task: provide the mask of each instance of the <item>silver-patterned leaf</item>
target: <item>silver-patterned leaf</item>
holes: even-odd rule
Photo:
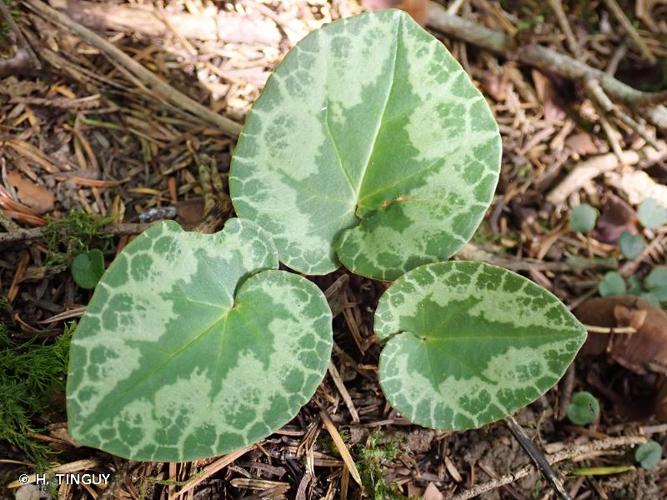
[[[281,260],[289,267],[311,275],[334,271],[341,263],[359,275],[389,280],[421,264],[444,260],[457,251],[472,236],[492,198],[500,168],[501,143],[497,126],[484,98],[446,48],[402,11],[386,10],[337,21],[305,37],[290,51],[271,77],[249,115],[233,156],[229,186],[237,213],[258,223],[273,235]]]
[[[182,461],[222,454],[257,441],[286,424],[309,399],[325,374],[332,345],[331,314],[322,292],[313,284],[300,276],[277,270],[278,262],[275,249],[268,234],[252,222],[230,219],[222,232],[213,235],[185,232],[173,221],[154,225],[137,238],[118,255],[100,281],[72,340],[67,388],[67,405],[70,434],[78,441],[133,460]]]
[[[381,339],[388,340],[381,354],[379,370],[380,383],[390,403],[405,417],[423,426],[441,429],[465,429],[478,427],[506,416],[538,398],[559,380],[586,338],[586,330],[557,298],[529,280],[502,268],[475,262],[447,262],[421,266],[399,278],[381,297],[375,316],[375,332]]]

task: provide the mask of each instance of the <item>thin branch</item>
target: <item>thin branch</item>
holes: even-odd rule
[[[647,441],[646,437],[631,436],[627,437],[609,438],[571,447],[555,453],[546,456],[547,461],[550,465],[577,457],[586,455],[593,452],[628,446],[640,445]],[[452,497],[452,500],[466,500],[496,489],[500,487],[514,482],[536,472],[535,466],[531,464],[524,467],[514,472],[488,482],[477,485]]]
[[[638,33],[626,15],[623,10],[615,0],[604,0],[604,2],[615,17],[639,50],[644,58],[652,64],[656,64],[656,59],[652,52]]]
[[[25,0],[28,6],[47,20],[66,27],[79,37],[85,42],[95,47],[106,54],[112,60],[117,62],[120,66],[125,68],[140,80],[159,97],[169,101],[184,110],[217,127],[230,137],[237,138],[241,130],[241,125],[217,113],[175,89],[122,51],[95,33],[61,13],[38,0]]]
[[[451,15],[456,15],[465,2],[465,0],[453,0],[449,6],[447,8],[447,13]]]
[[[594,156],[575,165],[568,174],[547,196],[547,201],[556,205],[560,205],[565,202],[568,196],[579,189],[597,176],[614,170],[621,165],[633,165],[643,162],[651,163],[659,161],[667,156],[667,148],[663,142],[659,142],[660,149],[656,149],[650,146],[646,146],[640,150],[636,151],[629,150],[622,153],[623,162],[621,163],[614,153],[610,153]]]
[[[619,109],[606,94],[597,80],[592,79],[585,82],[585,89],[593,101],[606,113],[612,115],[635,132],[654,148],[658,149],[658,144],[654,138],[649,135],[641,125]]]
[[[566,15],[563,8],[561,0],[548,0],[548,2],[555,15],[559,25],[565,36],[568,47],[573,56],[577,57],[580,53],[579,47]]]
[[[39,227],[28,229],[17,229],[10,232],[0,233],[0,244],[23,242],[33,241],[44,237],[46,231],[46,227]],[[118,223],[105,226],[99,230],[101,234],[114,235],[129,235],[138,234],[144,231],[151,224],[137,223]]]
[[[605,327],[590,325],[584,325],[586,329],[589,333],[606,334],[610,335],[615,334],[631,335],[638,331],[634,328],[629,326],[627,327]]]
[[[563,500],[571,500],[570,496],[565,489],[561,480],[550,465],[545,456],[535,445],[530,438],[511,415],[505,419],[506,424],[513,435],[527,454],[529,455],[552,488],[556,492],[557,496]]]
[[[476,23],[457,16],[449,15],[443,7],[434,2],[429,2],[429,19],[428,23],[433,29],[504,56],[513,58],[524,64],[536,67],[569,79],[578,80],[597,79],[609,96],[635,106],[647,106],[667,101],[667,91],[652,93],[643,92],[629,86],[600,70],[590,66],[569,56],[561,54],[551,49],[538,44],[529,44],[516,49],[511,38],[502,33],[487,28]],[[660,106],[659,111],[663,119],[667,119],[667,108]]]

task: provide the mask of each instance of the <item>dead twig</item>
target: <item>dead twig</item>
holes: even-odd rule
[[[564,500],[572,499],[565,489],[561,480],[552,468],[544,455],[535,445],[523,429],[511,415],[505,419],[505,421],[510,431],[517,440],[526,453],[529,455],[549,484],[559,497]]]
[[[17,229],[11,232],[4,233],[0,233],[0,244],[32,241],[44,237],[46,230],[45,226],[29,229]],[[150,224],[138,223],[118,223],[116,224],[111,224],[100,229],[100,233],[110,235],[119,235],[117,236],[139,234],[148,228]]]
[[[630,38],[639,50],[644,58],[652,64],[656,64],[656,59],[652,52],[638,33],[622,9],[616,1],[617,0],[604,0],[604,2],[613,15],[614,15]]]
[[[125,69],[152,91],[156,97],[172,103],[187,113],[192,114],[217,127],[224,133],[232,138],[237,138],[241,130],[241,125],[217,113],[175,89],[122,51],[95,33],[61,13],[38,0],[25,0],[28,6],[47,20],[68,28],[85,42],[95,47],[104,53],[120,67]]]
[[[637,122],[618,108],[606,94],[600,85],[598,80],[593,79],[585,81],[585,89],[591,98],[603,112],[610,114],[615,117],[635,132],[654,148],[658,149],[658,144],[654,138],[650,136],[644,128]]]
[[[547,201],[556,205],[560,205],[565,202],[568,196],[578,190],[597,176],[614,170],[621,165],[634,165],[644,161],[651,162],[660,161],[663,157],[667,156],[667,145],[661,142],[657,142],[661,149],[657,150],[651,146],[647,146],[638,151],[623,151],[621,157],[622,161],[613,153],[606,154],[595,156],[574,166],[570,172],[547,196]]]
[[[250,445],[225,455],[206,467],[204,471],[200,474],[198,474],[184,484],[178,491],[178,495],[183,495],[197,486],[217,472],[231,464],[254,448],[257,445]]]
[[[547,462],[551,465],[562,461],[571,459],[594,452],[627,446],[633,446],[643,444],[648,440],[644,437],[636,436],[623,437],[609,438],[567,448],[563,450],[546,456]],[[505,485],[510,484],[527,476],[535,472],[535,466],[531,464],[524,467],[514,472],[488,482],[477,485],[452,497],[452,500],[466,500],[496,489]]]
[[[328,369],[329,373],[344,401],[346,405],[354,423],[359,423],[360,421],[358,413],[354,405],[351,397],[345,386],[343,381],[337,369],[332,360],[329,361]]]
[[[568,47],[573,56],[577,57],[580,53],[579,47],[566,15],[563,8],[561,0],[548,0],[548,2],[555,15],[558,23],[565,36]]]
[[[320,411],[320,416],[324,425],[331,437],[353,479],[361,486],[362,484],[359,472],[346,445],[328,414],[323,410]]]
[[[583,81],[587,79],[597,79],[608,95],[623,102],[637,106],[658,105],[663,102],[667,101],[667,91],[652,93],[640,91],[623,83],[602,71],[547,47],[537,44],[530,44],[523,46],[518,50],[514,50],[512,39],[506,35],[457,16],[449,15],[443,7],[434,2],[429,2],[429,23],[432,28],[445,34],[462,40],[507,57],[512,57],[524,64],[537,67],[544,70],[572,80]],[[655,108],[657,118],[667,124],[667,108],[659,106]]]
[[[586,329],[589,333],[606,334],[610,335],[615,334],[619,334],[630,335],[635,333],[638,331],[634,328],[629,326],[625,327],[605,327],[590,325],[584,325]]]

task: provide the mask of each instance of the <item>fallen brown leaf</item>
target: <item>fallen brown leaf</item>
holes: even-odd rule
[[[536,70],[532,70],[531,74],[533,79],[538,96],[543,104],[545,121],[549,123],[561,120],[565,118],[566,114],[561,103],[561,100],[558,95],[558,91],[553,83],[547,76]]]
[[[604,199],[602,213],[597,223],[592,236],[598,240],[605,243],[615,243],[624,231],[635,233],[636,231],[635,225],[637,218],[635,210],[626,202],[620,197],[611,194]]]
[[[48,190],[42,186],[30,180],[23,177],[19,172],[12,171],[7,173],[7,180],[15,190],[20,202],[29,207],[39,214],[45,213],[53,210],[55,201],[53,194]]]
[[[571,134],[565,141],[565,145],[571,150],[581,156],[596,154],[600,152],[591,135],[585,132]]]
[[[631,326],[637,329],[636,333],[628,335],[624,334],[600,334],[590,333],[581,353],[585,355],[600,355],[607,352],[609,357],[625,368],[640,375],[647,374],[655,366],[667,366],[667,312],[635,296],[614,296],[589,299],[575,309],[574,313],[584,324],[612,328],[616,327]]]
[[[425,491],[423,496],[423,500],[442,500],[445,498],[442,494],[433,483],[429,483]]]

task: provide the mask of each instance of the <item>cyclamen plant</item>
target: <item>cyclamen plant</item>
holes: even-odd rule
[[[483,97],[445,47],[401,11],[389,10],[334,22],[302,39],[283,59],[250,112],[231,161],[230,192],[239,219],[230,219],[220,233],[209,235],[185,232],[174,222],[157,223],[133,241],[116,258],[100,280],[72,342],[67,397],[70,434],[78,441],[133,460],[183,461],[226,453],[262,439],[287,423],[312,396],[324,376],[332,348],[331,312],[321,291],[305,277],[278,269],[279,262],[304,274],[325,274],[341,267],[370,278],[395,281],[382,296],[375,315],[374,331],[383,342],[378,378],[389,401],[404,416],[417,424],[440,429],[472,429],[504,417],[541,396],[560,378],[585,340],[586,330],[552,294],[517,274],[480,262],[445,262],[470,239],[491,201],[500,171],[501,142],[497,126]]]

